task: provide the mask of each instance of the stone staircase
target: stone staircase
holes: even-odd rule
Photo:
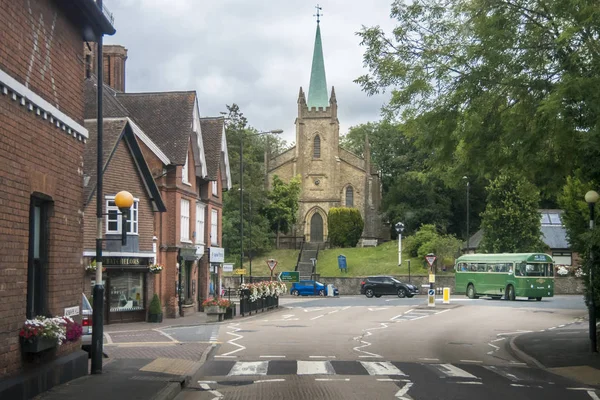
[[[298,265],[295,270],[299,272],[299,280],[310,280],[313,269],[311,258],[317,258],[318,252],[320,247],[323,247],[321,243],[304,242],[300,256]]]

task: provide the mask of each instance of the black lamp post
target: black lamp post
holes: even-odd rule
[[[243,156],[243,146],[244,132],[242,132],[240,136],[240,268],[243,268],[243,256],[244,252],[243,241],[244,237],[243,216]],[[256,136],[266,134],[280,134],[284,131],[280,129],[275,129],[277,130],[273,130],[252,134],[247,136]],[[252,282],[252,277],[250,273],[250,279]]]
[[[597,340],[596,319],[595,310],[596,306],[595,301],[594,284],[593,280],[594,264],[593,244],[590,238],[589,272],[589,293],[590,297],[589,306],[589,332],[592,352],[597,352]],[[600,196],[597,192],[592,190],[587,192],[585,196],[585,200],[588,204],[590,217],[589,224],[590,231],[593,231],[594,227],[594,213],[595,203],[599,200]]]
[[[463,179],[467,180],[466,187],[466,224],[467,244],[467,248],[466,250],[467,254],[469,253],[470,243],[469,229],[470,225],[469,218],[469,208],[470,204],[469,199],[469,195],[470,183],[467,176],[463,176]]]

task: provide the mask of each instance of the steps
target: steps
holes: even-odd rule
[[[322,243],[309,242],[305,242],[303,246],[302,251],[300,255],[300,260],[298,264],[296,269],[299,273],[299,280],[310,280],[312,275],[313,267],[311,259],[313,258],[317,259],[319,248],[324,246]]]

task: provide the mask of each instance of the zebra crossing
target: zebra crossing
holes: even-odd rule
[[[206,363],[201,370],[201,375],[206,377],[215,376],[241,377],[280,376],[289,375],[322,377],[331,375],[356,376],[364,375],[373,376],[378,378],[391,377],[402,380],[414,379],[414,377],[430,379],[443,379],[449,382],[478,384],[482,384],[486,381],[495,381],[499,379],[508,384],[551,384],[564,379],[545,371],[524,366],[490,366],[478,364],[418,363],[383,361],[288,360],[239,361],[222,360],[213,360]]]

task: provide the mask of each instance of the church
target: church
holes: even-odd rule
[[[271,186],[275,175],[287,182],[295,176],[301,176],[301,192],[299,202],[299,211],[295,231],[288,233],[292,236],[303,237],[308,242],[328,242],[328,229],[327,218],[329,209],[333,207],[353,207],[359,209],[365,224],[359,246],[377,245],[379,239],[385,236],[379,213],[381,198],[381,186],[379,173],[373,170],[370,160],[370,149],[367,137],[365,143],[364,158],[350,152],[340,146],[340,139],[337,101],[334,86],[328,96],[320,26],[320,21],[317,14],[317,24],[308,97],[300,86],[297,103],[296,134],[295,146],[280,154],[266,157],[266,174],[267,188]]]

